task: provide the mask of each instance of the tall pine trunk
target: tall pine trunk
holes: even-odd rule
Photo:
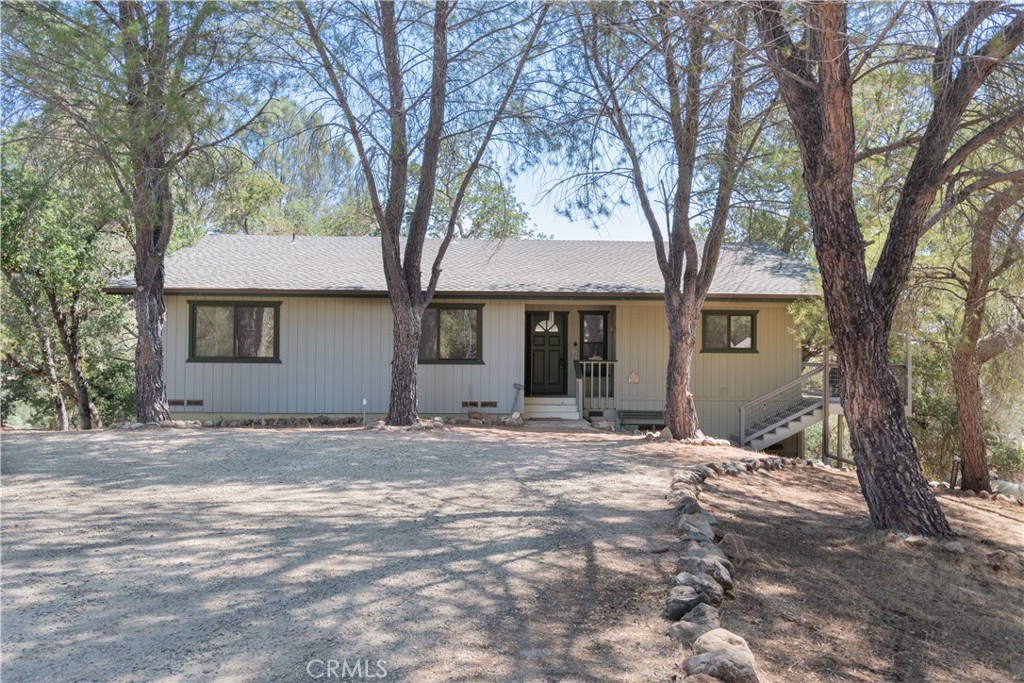
[[[164,258],[173,228],[174,211],[170,175],[173,169],[172,154],[168,154],[168,131],[164,123],[168,115],[166,97],[169,77],[168,50],[170,43],[170,6],[165,3],[156,5],[154,21],[149,27],[149,41],[139,40],[142,6],[136,3],[122,2],[118,5],[126,74],[128,118],[132,127],[128,152],[131,170],[131,206],[134,222],[135,282],[134,303],[138,334],[135,358],[136,394],[136,419],[141,422],[158,422],[171,419],[165,394],[163,331],[166,320],[164,296]]]
[[[404,297],[392,297],[393,326],[393,351],[392,356],[389,407],[386,423],[393,426],[407,426],[413,424],[418,418],[416,403],[417,399],[417,373],[418,355],[421,332],[422,309],[403,301]]]
[[[986,446],[983,425],[983,408],[984,402],[979,375],[981,367],[977,360],[974,345],[963,345],[954,352],[951,365],[956,397],[962,476],[962,490],[988,491],[990,487]]]
[[[939,537],[951,536],[952,532],[925,479],[907,423],[900,387],[889,366],[887,326],[872,306],[863,258],[864,246],[855,210],[852,189],[852,156],[844,173],[830,173],[828,168],[815,164],[804,170],[815,240],[830,331],[834,342],[841,380],[840,393],[861,488],[874,526],[879,529],[893,529]],[[829,123],[838,128],[852,127],[852,118]],[[828,112],[842,120],[842,110]],[[822,157],[828,157],[825,149],[814,150]]]
[[[695,306],[687,306],[681,293],[677,292],[667,292],[665,299],[669,333],[669,357],[667,367],[665,421],[674,438],[679,439],[695,438],[699,436],[699,422],[690,385],[692,355],[696,344],[697,312]]]
[[[134,303],[138,334],[135,357],[136,397],[136,419],[141,422],[159,422],[171,419],[166,399],[166,388],[163,371],[164,365],[163,331],[166,320],[166,310],[163,295],[163,268],[162,261],[156,271],[156,276],[146,283],[140,276],[141,268],[136,268],[136,289],[134,293]]]

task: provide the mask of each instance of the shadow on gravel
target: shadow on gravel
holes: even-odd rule
[[[312,660],[386,661],[387,680],[516,681],[527,679],[618,680],[654,672],[666,679],[673,653],[663,642],[639,643],[639,623],[656,622],[665,582],[674,574],[669,557],[650,548],[672,539],[670,514],[656,504],[672,464],[655,458],[645,463],[611,449],[593,453],[600,440],[510,437],[489,432],[428,435],[326,430],[311,438],[311,432],[149,432],[73,438],[51,434],[4,441],[4,674],[12,680],[312,680],[306,668]],[[635,661],[644,648],[660,652],[662,663],[653,654]]]

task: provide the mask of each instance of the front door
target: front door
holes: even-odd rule
[[[551,316],[546,312],[532,312],[527,314],[528,353],[527,358],[528,395],[566,395],[567,389],[566,345],[567,335],[567,313],[556,313]]]

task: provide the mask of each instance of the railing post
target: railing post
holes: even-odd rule
[[[829,456],[829,412],[831,396],[830,395],[830,347],[827,343],[824,350],[822,367],[823,369],[823,384],[822,397],[823,401],[822,458],[823,463]]]
[[[745,406],[739,406],[739,445],[740,449],[745,448]]]
[[[577,378],[577,403],[578,413],[581,419],[583,418],[584,412],[584,400],[583,393],[584,381],[582,377]]]

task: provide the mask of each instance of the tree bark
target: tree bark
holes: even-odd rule
[[[431,223],[438,167],[445,140],[460,133],[461,120],[446,121],[446,111],[449,59],[448,47],[449,21],[456,3],[434,2],[429,89],[421,96],[429,98],[427,129],[420,134],[419,181],[414,191],[409,187],[410,143],[406,122],[408,113],[402,45],[394,2],[377,3],[381,65],[388,96],[374,115],[385,115],[388,123],[387,133],[377,138],[367,133],[372,127],[371,119],[360,119],[341,82],[345,79],[344,60],[332,52],[322,38],[319,27],[304,1],[295,3],[329,83],[329,91],[341,109],[367,188],[367,193],[381,237],[383,266],[393,318],[393,347],[390,396],[387,425],[408,426],[417,420],[416,400],[417,370],[421,319],[436,290],[445,253],[455,233],[461,204],[498,125],[502,120],[539,35],[547,7],[538,12],[533,31],[510,78],[504,84],[504,94],[488,121],[473,160],[467,169],[447,219],[447,227],[434,259],[427,288],[423,287],[422,259],[425,240]],[[387,192],[383,197],[378,188],[377,163],[365,144],[366,139],[378,145],[376,151],[387,157]],[[407,218],[407,195],[415,193],[415,202],[409,218],[404,246],[400,237]]]
[[[418,354],[421,332],[422,310],[415,306],[399,307],[392,305],[393,319],[393,340],[392,373],[389,401],[389,410],[386,422],[390,425],[411,425],[418,419],[417,402],[417,378]]]
[[[166,310],[163,295],[163,266],[161,262],[155,281],[137,285],[133,296],[138,333],[135,358],[136,392],[136,418],[140,423],[159,422],[171,419],[166,397],[166,388],[163,370],[164,360],[163,331],[166,320]]]
[[[980,380],[980,372],[983,364],[1021,341],[1023,330],[1011,323],[982,337],[986,308],[994,279],[1021,259],[1019,231],[1010,231],[999,263],[994,267],[992,261],[993,236],[1004,213],[1019,203],[1024,194],[1024,183],[1014,183],[992,195],[978,211],[971,233],[970,264],[965,289],[963,317],[951,362],[957,407],[957,416],[963,490],[989,491],[990,484],[984,426],[984,400]]]
[[[961,456],[961,465],[962,477],[961,486],[962,490],[989,491],[990,485],[987,458],[987,449],[984,433],[983,397],[980,380],[980,366],[973,348],[966,345],[962,345],[954,351],[951,364],[957,407],[958,438]]]
[[[669,331],[669,355],[666,380],[666,397],[665,418],[666,426],[676,439],[694,438],[699,436],[699,422],[690,383],[692,357],[695,346],[698,315],[695,307],[685,305],[682,294],[678,292],[666,292],[665,302]]]
[[[646,39],[645,55],[659,54],[657,80],[664,78],[666,122],[671,133],[675,180],[664,232],[656,215],[641,157],[643,131],[634,128],[628,115],[630,90],[608,67],[605,50],[598,38],[610,27],[601,25],[601,8],[588,5],[588,21],[584,21],[582,12],[575,15],[592,84],[606,104],[604,114],[622,145],[629,164],[628,173],[641,210],[651,232],[658,264],[664,281],[665,306],[669,336],[669,357],[666,373],[665,422],[675,440],[699,437],[699,423],[690,386],[690,365],[696,342],[697,320],[717,268],[735,181],[741,163],[740,140],[743,127],[742,108],[745,92],[743,50],[737,47],[732,51],[728,87],[729,98],[717,183],[715,206],[701,252],[697,246],[690,215],[704,113],[710,106],[704,80],[709,42],[707,7],[696,7],[685,19],[685,30],[675,28],[667,4],[651,5],[637,20]],[[746,13],[737,13],[736,42],[741,46],[747,32]],[[681,54],[686,56],[683,65],[676,61]],[[647,97],[662,97],[660,91]]]

